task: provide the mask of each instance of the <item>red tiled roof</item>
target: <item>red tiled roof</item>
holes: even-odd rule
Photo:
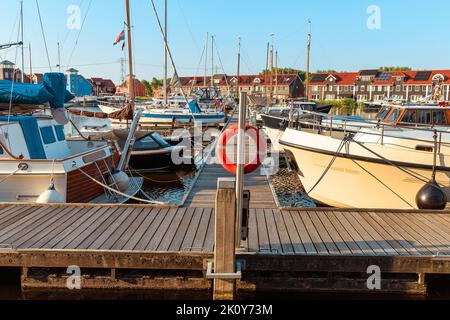
[[[403,84],[408,85],[430,85],[434,76],[440,74],[444,76],[444,84],[450,84],[450,70],[427,70],[432,72],[427,80],[414,80],[417,73],[424,70],[418,70],[412,71],[407,70],[403,71],[392,71],[392,76],[384,81],[381,81],[375,77],[370,84],[375,85],[393,85],[394,83],[395,77],[404,77],[404,81]],[[332,76],[336,78],[336,85],[351,85],[355,84],[357,76],[359,75],[359,72],[336,72],[338,73],[317,74],[315,75]],[[326,77],[323,81],[311,81],[311,85],[327,85]],[[323,79],[325,77],[318,77],[319,79]]]
[[[239,86],[265,85],[266,83],[270,83],[270,76],[260,75],[239,75]],[[194,77],[180,77],[179,79],[182,86],[205,86],[204,76],[198,76]],[[275,76],[274,74],[273,86],[277,81],[278,86],[287,85],[291,84],[298,76],[297,74],[287,74],[285,75],[278,75],[278,81],[275,80]],[[229,75],[227,76],[223,75],[220,79],[220,83],[215,83],[214,85],[221,86],[232,85],[236,85],[232,80],[237,78],[237,76]],[[209,86],[211,82],[211,75],[206,78],[206,86]],[[216,75],[213,80],[219,80]],[[259,78],[259,83],[254,81]]]
[[[359,73],[357,72],[336,72],[334,73],[329,73],[325,74],[323,73],[320,75],[329,75],[325,79],[325,80],[317,82],[311,81],[312,84],[317,85],[327,85],[328,83],[327,79],[329,76],[333,76],[336,80],[335,84],[338,85],[354,85],[356,81],[356,79]]]

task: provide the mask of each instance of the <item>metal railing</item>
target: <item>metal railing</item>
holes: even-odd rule
[[[379,120],[375,120],[352,118],[341,116],[337,116],[311,111],[303,110],[296,114],[297,118],[293,117],[289,117],[292,119],[287,119],[290,128],[297,128],[301,125],[312,127],[313,130],[317,130],[320,134],[322,130],[329,131],[330,136],[337,131],[346,133],[351,132],[371,135],[380,136],[381,144],[384,144],[385,138],[393,138],[413,141],[427,143],[433,143],[434,141],[433,137],[436,133],[438,137],[438,146],[439,152],[441,145],[450,146],[450,142],[442,142],[442,135],[446,134],[450,136],[450,130],[441,130],[432,126],[427,127],[411,126],[402,126],[386,123]],[[430,132],[430,140],[413,137],[394,135],[385,132],[387,128],[398,132],[403,131],[411,131]],[[301,116],[306,114],[313,115],[312,119],[305,121]],[[362,132],[359,131],[364,128],[381,130],[381,132],[372,132],[367,130]],[[329,119],[328,123],[323,123],[323,119]]]

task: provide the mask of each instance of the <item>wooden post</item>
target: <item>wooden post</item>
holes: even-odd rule
[[[235,178],[218,178],[215,208],[215,240],[214,263],[214,272],[219,274],[230,273],[234,273],[236,268],[235,253],[235,234],[236,212],[236,203],[235,182]],[[234,300],[236,279],[214,279],[214,283],[213,300]]]

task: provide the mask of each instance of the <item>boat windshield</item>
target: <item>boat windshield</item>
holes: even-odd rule
[[[383,107],[380,111],[377,116],[377,119],[384,120],[384,119],[387,115],[389,112],[391,108],[387,106],[385,107]]]

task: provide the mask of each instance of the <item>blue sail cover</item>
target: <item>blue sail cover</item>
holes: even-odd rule
[[[188,107],[192,113],[200,113],[202,112],[199,106],[195,100],[193,100],[188,103]]]
[[[64,74],[60,73],[45,73],[43,79],[43,84],[12,83],[10,80],[4,80],[0,81],[0,103],[10,103],[11,100],[13,104],[28,105],[37,105],[46,103],[50,104],[51,108],[64,108],[64,103],[73,99],[74,97],[71,93],[66,90],[66,82]]]

